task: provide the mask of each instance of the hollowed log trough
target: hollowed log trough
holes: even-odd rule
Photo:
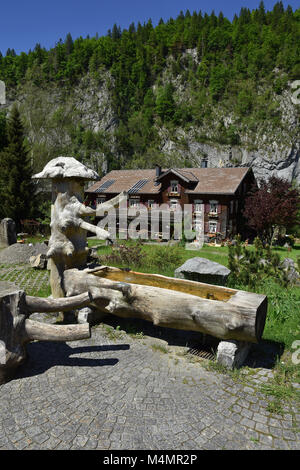
[[[1,384],[13,378],[17,367],[25,361],[26,357],[26,344],[32,341],[38,340],[43,341],[71,341],[90,338],[90,328],[89,324],[61,325],[48,324],[32,320],[29,317],[32,312],[53,312],[64,311],[88,305],[94,300],[90,293],[86,292],[70,298],[49,299],[27,296],[25,292],[14,286],[6,286],[1,288],[0,300],[0,384]]]
[[[196,331],[224,340],[235,340],[245,342],[256,343],[260,341],[264,329],[267,311],[267,296],[198,282],[167,277],[155,274],[146,274],[105,266],[101,266],[94,269],[69,269],[64,272],[64,289],[67,296],[73,296],[88,291],[92,292],[94,300],[91,305],[99,311],[127,318],[137,318],[150,321],[155,325],[183,330]]]

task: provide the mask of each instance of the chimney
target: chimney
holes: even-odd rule
[[[102,164],[102,169],[103,175],[106,175],[108,172],[108,161],[109,160],[105,159]]]
[[[161,166],[157,164],[155,165],[156,177],[156,178],[160,176],[161,174]]]

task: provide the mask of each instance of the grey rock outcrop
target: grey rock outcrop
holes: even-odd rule
[[[226,285],[227,279],[231,271],[226,267],[218,263],[209,260],[205,258],[195,257],[188,260],[181,266],[175,270],[174,277],[182,279],[187,279],[210,284],[222,285]]]

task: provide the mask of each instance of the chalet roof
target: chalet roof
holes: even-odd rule
[[[135,185],[142,180],[147,180],[141,188],[136,191],[141,194],[152,194],[150,193],[156,194],[160,192],[160,185],[155,185],[155,178],[156,176],[155,169],[144,169],[142,170],[114,170],[110,172],[106,175],[99,181],[94,184],[87,189],[86,192],[91,193],[95,193],[99,192],[105,194],[112,194],[119,193],[123,191],[127,192]],[[100,188],[108,181],[111,181],[111,183],[107,188],[102,191]]]
[[[198,178],[190,171],[183,169],[175,169],[171,168],[167,170],[163,170],[160,176],[155,179],[158,181],[162,179],[166,176],[170,174],[172,174],[171,173],[187,182],[193,182],[198,181]]]
[[[161,181],[163,177],[172,173],[182,180],[195,185],[193,189],[186,189],[185,193],[194,194],[234,194],[250,168],[244,168],[238,167],[236,168],[194,168],[168,169],[162,170],[161,174],[157,179],[155,169],[123,170],[114,170],[105,175],[102,179],[91,186],[85,191],[88,193],[111,194],[116,194],[125,191],[134,194],[158,194],[161,190]]]
[[[203,194],[234,194],[249,170],[249,168],[237,167],[233,168],[196,168],[192,170],[195,175],[198,179],[198,184],[191,190],[187,188],[186,193]]]

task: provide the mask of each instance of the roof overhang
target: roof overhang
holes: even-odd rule
[[[156,181],[160,180],[169,174],[172,173],[176,176],[180,178],[184,181],[186,182],[190,182],[191,180],[186,177],[180,173],[180,172],[172,168],[164,172],[159,176],[155,178],[155,182]]]

